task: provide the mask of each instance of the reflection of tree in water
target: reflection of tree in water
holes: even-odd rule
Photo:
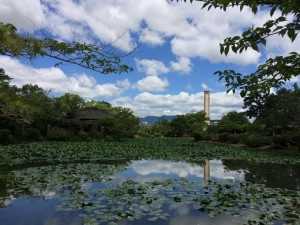
[[[243,170],[246,172],[245,176],[245,180],[253,183],[264,184],[268,187],[279,188],[286,188],[295,190],[300,189],[300,165],[292,165],[284,164],[286,165],[271,163],[260,163],[243,160],[222,160],[225,167],[230,170]]]
[[[2,171],[0,175],[0,207],[6,207],[5,201],[6,202],[13,198],[17,198],[19,196],[34,196],[46,198],[51,198],[60,193],[67,191],[71,192],[80,188],[84,187],[85,184],[91,182],[101,182],[109,180],[113,174],[125,168],[127,164],[98,164],[89,163],[85,164],[75,164],[55,165],[40,167],[23,168],[18,170],[6,171]]]

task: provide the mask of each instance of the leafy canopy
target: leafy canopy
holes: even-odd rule
[[[105,52],[102,48],[97,45],[77,42],[62,42],[49,38],[39,38],[28,36],[18,33],[16,28],[11,24],[0,23],[0,55],[5,55],[15,57],[24,57],[28,58],[41,57],[49,57],[58,61],[57,65],[64,63],[68,63],[72,64],[101,73],[106,74],[128,72],[132,69],[122,63],[119,56]]]
[[[234,7],[240,7],[241,12],[246,7],[251,9],[253,13],[257,13],[259,8],[268,11],[271,17],[261,27],[250,27],[240,35],[226,38],[223,43],[220,43],[220,53],[228,55],[230,51],[239,54],[249,49],[253,49],[256,51],[261,51],[261,47],[266,45],[268,38],[272,36],[288,37],[292,42],[296,40],[300,30],[300,5],[298,0],[181,0],[185,2],[203,2],[203,7],[208,9],[215,8],[220,9],[225,11],[229,8]],[[266,99],[271,93],[271,88],[279,89],[290,79],[300,74],[300,56],[298,52],[291,52],[286,56],[278,56],[273,58],[269,58],[265,63],[259,66],[255,72],[243,75],[233,70],[216,71],[220,79],[225,81],[228,92],[232,91],[234,92],[239,89],[241,95],[244,99],[245,107],[248,108],[248,115],[251,117],[260,115],[262,106]]]

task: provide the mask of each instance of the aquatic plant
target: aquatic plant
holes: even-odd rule
[[[142,139],[130,140],[122,142],[107,142],[103,141],[95,142],[51,142],[27,144],[3,146],[0,146],[0,167],[14,167],[26,164],[51,164],[77,162],[96,162],[124,160],[145,159],[166,159],[173,160],[200,161],[204,159],[244,159],[262,162],[272,162],[286,164],[296,164],[300,163],[300,154],[295,152],[289,153],[285,153],[273,151],[265,151],[241,148],[225,145],[202,143],[196,143],[189,139],[169,138],[171,139]]]

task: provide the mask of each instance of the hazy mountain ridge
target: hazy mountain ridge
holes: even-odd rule
[[[140,119],[141,122],[145,124],[149,124],[151,125],[159,122],[163,120],[167,120],[169,121],[173,120],[177,117],[176,115],[168,116],[166,115],[162,115],[164,116],[149,116],[141,118]]]

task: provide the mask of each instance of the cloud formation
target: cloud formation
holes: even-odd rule
[[[184,178],[192,176],[203,178],[204,176],[204,171],[203,166],[198,165],[185,162],[177,162],[157,160],[141,160],[139,161],[133,161],[129,167],[129,169],[133,169],[137,174],[144,176],[148,176],[160,174],[171,176],[174,175]],[[209,160],[210,168],[210,174],[211,178],[224,179],[236,180],[243,181],[245,175],[244,171],[230,171],[226,170],[221,160]]]
[[[156,76],[167,73],[170,71],[164,63],[158,60],[152,59],[136,59],[136,66],[138,70],[138,71],[143,73],[147,76]]]
[[[114,99],[112,102],[115,105],[131,108],[138,116],[142,117],[150,115],[156,116],[169,115],[179,115],[187,113],[200,111],[203,110],[203,92],[199,92],[193,94],[185,92],[181,92],[173,95],[169,94],[155,94],[147,92],[144,92],[139,94],[134,97],[122,97]],[[225,114],[231,111],[241,111],[242,106],[243,102],[240,96],[229,94],[224,93],[226,92],[216,92],[211,94],[211,119],[219,119]]]
[[[137,82],[136,87],[141,91],[156,92],[160,92],[165,91],[169,84],[168,80],[165,78],[163,79],[157,76],[148,76],[142,79]]]
[[[53,92],[61,94],[66,92],[71,93],[79,94],[83,97],[90,98],[96,98],[115,97],[119,96],[122,92],[130,87],[130,83],[127,79],[118,81],[114,84],[110,83],[99,84],[94,78],[85,74],[78,74],[68,75],[63,72],[60,68],[53,67],[47,68],[34,68],[29,65],[20,62],[16,59],[4,56],[0,56],[0,68],[5,68],[6,71],[13,80],[12,83],[18,86],[21,86],[29,83],[37,85],[44,89],[53,91]]]
[[[229,9],[225,12],[217,9],[201,10],[201,3],[187,4],[170,2],[162,0],[125,0],[103,0],[99,1],[95,0],[78,1],[64,0],[26,0],[22,1],[0,0],[0,21],[11,22],[27,31],[45,29],[60,39],[67,40],[92,40],[97,39],[104,43],[110,43],[115,47],[129,52],[136,45],[138,40],[151,45],[162,45],[165,41],[170,41],[171,49],[175,56],[182,59],[197,57],[214,62],[234,63],[243,65],[254,64],[258,63],[261,55],[251,49],[241,54],[229,54],[227,58],[219,53],[219,44],[226,37],[239,34],[247,27],[261,24],[270,17],[262,10],[255,15],[247,8],[241,13],[238,7]],[[280,42],[274,42],[269,45],[268,51],[279,53],[284,52],[289,41],[282,38]],[[290,44],[289,49],[294,49],[299,46],[300,40]],[[137,33],[139,38],[135,38]]]

